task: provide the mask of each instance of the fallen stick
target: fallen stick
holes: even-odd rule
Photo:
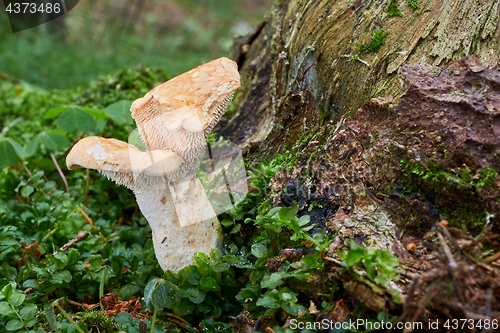
[[[87,231],[80,231],[75,238],[72,239],[61,247],[60,250],[64,252],[75,244],[85,239],[89,236],[90,233]]]

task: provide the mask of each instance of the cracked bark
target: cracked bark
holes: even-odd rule
[[[312,131],[318,131],[317,141],[298,147],[307,154],[320,153],[306,163],[302,161],[290,172],[281,172],[274,177],[272,198],[275,204],[284,204],[283,192],[293,179],[306,189],[310,198],[296,196],[304,213],[312,200],[323,200],[331,211],[321,218],[323,225],[328,225],[345,237],[355,237],[369,245],[390,248],[403,259],[407,255],[401,244],[423,240],[422,235],[454,205],[462,205],[475,212],[500,212],[497,202],[499,177],[486,195],[476,188],[472,198],[449,188],[445,191],[422,191],[416,199],[389,191],[387,187],[410,186],[412,182],[404,179],[399,163],[403,155],[414,161],[417,155],[432,163],[424,164],[424,169],[434,162],[450,174],[459,174],[468,168],[475,174],[488,167],[500,172],[497,151],[489,149],[490,159],[475,159],[469,152],[437,151],[438,139],[417,143],[406,137],[407,143],[401,147],[397,123],[392,130],[383,117],[390,117],[399,112],[407,112],[405,122],[420,114],[418,108],[396,108],[411,82],[403,84],[398,72],[402,65],[424,63],[436,66],[445,66],[466,56],[475,56],[485,66],[498,65],[500,57],[499,1],[471,1],[419,0],[420,9],[414,10],[399,2],[403,17],[388,17],[385,1],[306,1],[293,0],[277,2],[267,19],[252,35],[240,40],[233,49],[233,59],[239,59],[242,86],[230,107],[229,118],[218,127],[220,134],[245,148],[247,156],[254,161],[268,160],[276,153],[283,153]],[[390,32],[378,53],[361,53],[358,46],[369,42],[375,30],[381,28]],[[468,98],[475,94],[470,89],[460,90],[475,72],[476,61],[469,61],[456,69],[467,72],[463,80],[448,85]],[[495,109],[481,125],[492,129],[485,136],[494,148],[499,109]],[[415,76],[439,76],[440,68],[424,70]],[[476,78],[492,91],[496,83]],[[330,189],[328,194],[316,192],[311,198],[311,189]],[[434,99],[440,101],[439,93],[446,94],[438,85]],[[392,159],[375,158],[375,153],[391,155]],[[424,103],[426,96],[419,99],[408,98],[408,102]],[[351,176],[339,175],[339,170],[349,170]],[[409,205],[411,209],[399,210],[393,207]],[[379,122],[386,127],[385,132],[377,128]],[[361,134],[348,126],[364,129]],[[393,146],[389,152],[382,143]],[[468,163],[465,168],[457,163],[464,161]],[[367,111],[356,114],[363,106]],[[498,226],[498,215],[492,222]],[[443,195],[454,200],[441,200]],[[422,122],[423,131],[428,123]],[[426,90],[420,86],[414,89]],[[434,138],[442,137],[435,133]]]

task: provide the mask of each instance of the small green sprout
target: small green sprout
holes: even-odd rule
[[[420,8],[420,6],[417,0],[407,0],[407,4],[412,10],[416,10]]]
[[[389,32],[381,28],[375,30],[371,39],[369,43],[359,45],[359,50],[364,53],[377,52],[379,51],[381,46],[385,44],[385,39],[389,33]]]
[[[386,12],[389,17],[402,16],[403,16],[403,14],[398,7],[398,6],[395,0],[390,0],[388,5],[386,9]]]

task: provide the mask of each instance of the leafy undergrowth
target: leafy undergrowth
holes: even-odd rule
[[[83,135],[105,135],[127,140],[128,132],[132,130],[132,121],[125,110],[131,105],[125,100],[143,94],[156,84],[165,80],[166,75],[145,69],[134,71],[124,71],[113,78],[108,78],[87,87],[63,91],[44,91],[26,84],[1,83],[0,117],[3,130],[0,136],[0,255],[0,309],[0,326],[9,331],[49,330],[54,321],[47,320],[46,309],[55,307],[57,325],[51,328],[63,332],[76,330],[62,310],[74,314],[86,310],[73,304],[98,302],[101,293],[114,293],[124,300],[128,300],[134,295],[139,296],[150,279],[163,274],[155,259],[147,221],[138,212],[133,194],[124,188],[116,186],[97,173],[84,170],[67,171],[65,157],[73,142]],[[72,320],[85,323],[90,318],[82,312],[81,317],[75,316]],[[118,85],[118,79],[126,85],[122,90]],[[102,100],[112,107],[102,108]],[[92,102],[93,96],[100,98],[99,102]],[[144,79],[134,81],[139,75]],[[71,245],[70,240],[80,240]]]
[[[129,111],[131,101],[166,79],[166,74],[143,69],[127,70],[82,88],[48,91],[24,84],[0,83],[0,118],[3,130],[0,137],[0,331],[31,332],[140,332],[233,331],[243,317],[248,319],[248,327],[281,327],[287,320],[299,318],[301,323],[313,322],[316,314],[331,311],[338,300],[332,296],[342,287],[325,269],[328,264],[325,259],[332,237],[320,228],[314,228],[307,215],[298,216],[298,206],[272,208],[266,197],[268,182],[273,175],[289,163],[290,154],[256,166],[248,164],[249,195],[235,208],[219,217],[225,232],[224,247],[207,254],[196,254],[193,265],[175,274],[162,271],[155,258],[149,226],[138,209],[133,194],[123,187],[117,186],[96,172],[83,169],[67,171],[65,157],[73,143],[83,136],[97,135],[126,140],[135,127]],[[397,279],[397,261],[385,250],[366,251],[352,243],[352,249],[340,253],[344,274],[359,278],[355,270],[366,269],[367,275],[359,279],[394,292],[390,285],[391,279]],[[377,315],[361,307],[357,310],[360,315]],[[378,320],[387,318],[382,312]]]

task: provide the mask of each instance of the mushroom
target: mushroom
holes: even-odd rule
[[[241,86],[236,63],[226,58],[220,58],[195,68],[172,79],[154,88],[143,97],[136,100],[131,107],[132,118],[136,121],[139,133],[146,147],[146,151],[142,151],[134,146],[119,140],[91,136],[77,142],[67,156],[66,161],[69,170],[80,167],[98,170],[112,180],[131,189],[135,195],[140,209],[150,225],[156,257],[163,270],[177,271],[193,263],[193,256],[197,251],[209,254],[212,249],[221,245],[222,237],[221,229],[214,210],[196,173],[206,149],[206,138],[221,117],[235,90]]]

